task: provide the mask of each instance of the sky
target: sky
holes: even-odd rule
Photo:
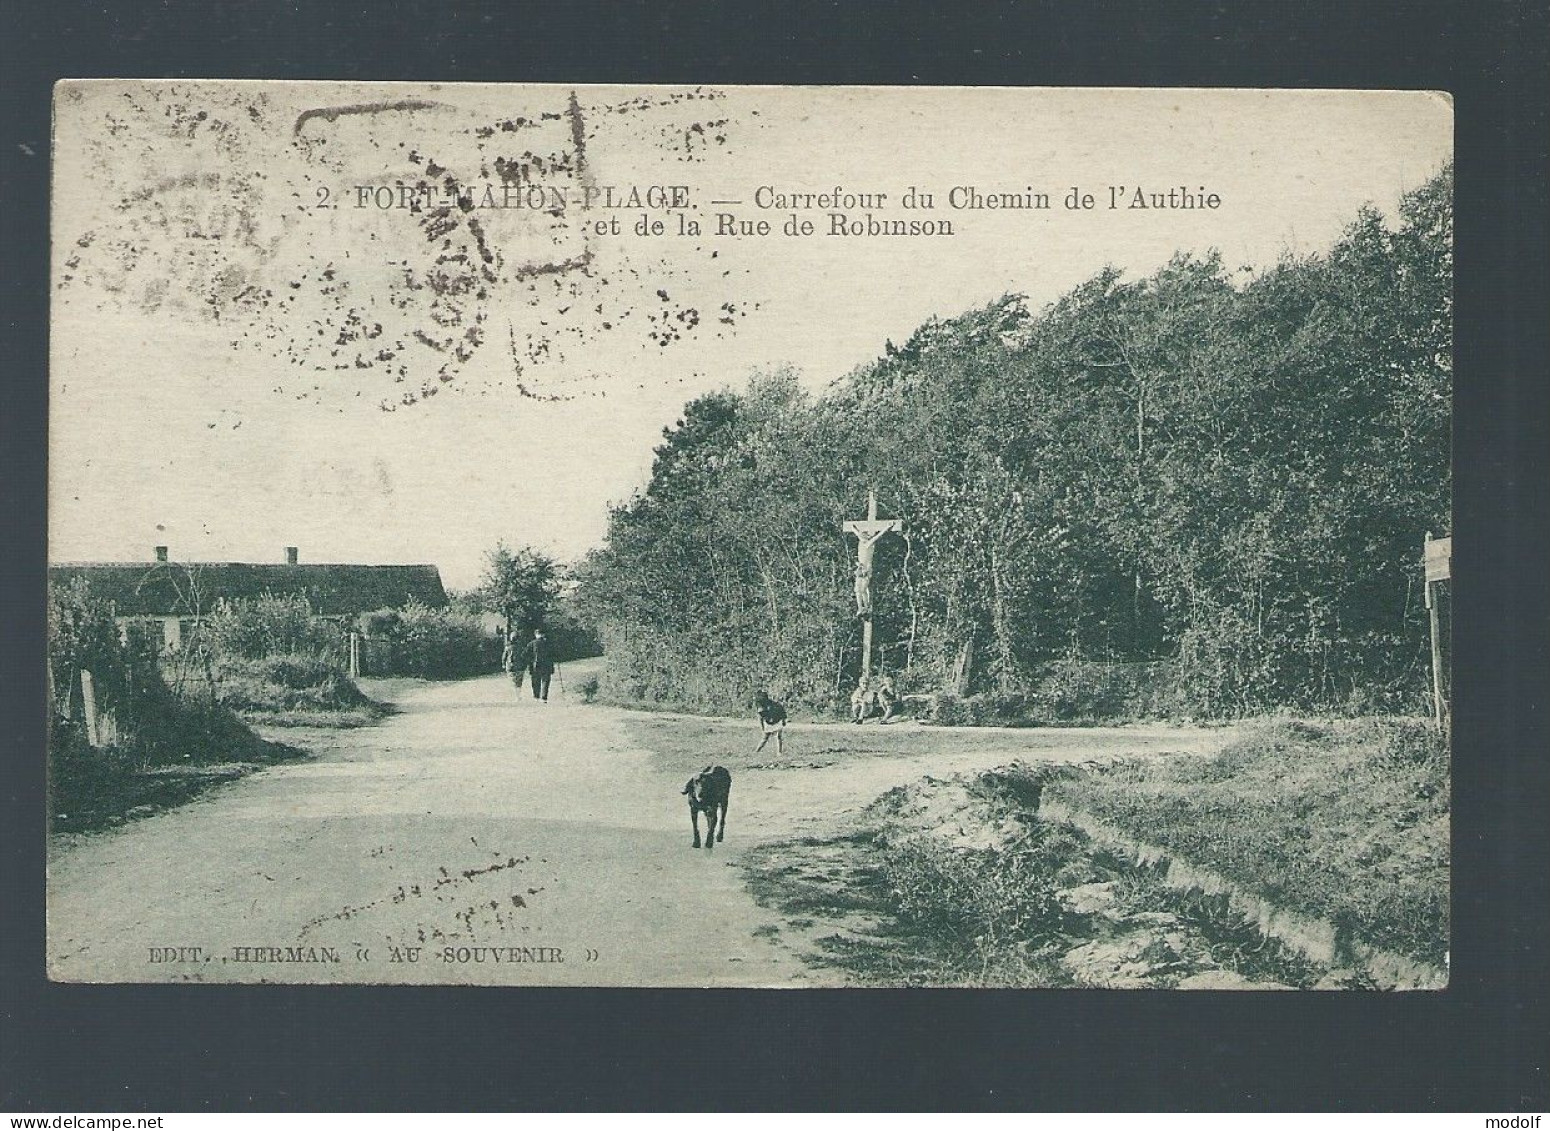
[[[788,364],[817,392],[933,317],[950,317],[1014,291],[1038,308],[1110,264],[1139,277],[1181,252],[1219,250],[1229,270],[1266,268],[1283,255],[1324,251],[1365,203],[1386,213],[1452,158],[1452,106],[1444,95],[1421,92],[593,87],[327,83],[127,82],[71,82],[56,87],[51,340],[50,553],[53,561],[146,560],[163,544],[177,561],[283,561],[286,545],[311,562],[436,563],[450,588],[472,587],[498,539],[575,560],[604,536],[609,508],[645,486],[654,447],[690,398]],[[1112,187],[1217,193],[1216,209],[1108,209]],[[834,189],[888,199],[795,211],[814,235],[782,235],[793,208],[758,208],[762,195],[831,193]],[[831,236],[829,212],[855,220],[950,222],[953,236]],[[954,187],[986,194],[1044,192],[1049,209],[950,209]],[[772,226],[769,236],[715,235],[717,213]],[[630,186],[680,186],[630,208]],[[909,188],[932,195],[930,211],[901,206]],[[1091,210],[1063,207],[1072,188],[1095,198]],[[640,219],[663,222],[663,234],[635,234]],[[681,218],[700,223],[700,235],[677,235]]]

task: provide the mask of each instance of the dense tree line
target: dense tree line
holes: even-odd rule
[[[1287,258],[1263,272],[1228,273],[1217,256],[1181,256],[1135,282],[1108,268],[1039,312],[1016,296],[918,329],[909,340],[812,397],[789,371],[770,372],[692,402],[658,448],[649,485],[612,513],[606,543],[583,567],[582,603],[606,639],[611,690],[623,696],[728,708],[759,686],[821,706],[848,692],[860,667],[860,633],[850,584],[855,552],[841,522],[863,515],[868,487],[876,487],[884,516],[904,518],[908,537],[886,537],[877,550],[876,629],[884,667],[912,689],[1014,695],[1069,676],[1074,667],[1147,663],[1174,692],[1176,709],[1223,715],[1277,706],[1387,708],[1409,704],[1425,689],[1427,648],[1418,559],[1422,535],[1450,525],[1452,170],[1405,197],[1394,225],[1363,209],[1328,253]]]

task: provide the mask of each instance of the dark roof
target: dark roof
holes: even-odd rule
[[[413,599],[432,607],[446,607],[448,600],[436,565],[385,565],[151,562],[147,563],[68,563],[49,566],[50,582],[67,585],[77,578],[87,579],[94,597],[113,602],[118,616],[189,616],[210,611],[219,599],[255,598],[264,594],[305,597],[318,615],[352,615],[377,609],[401,607]]]

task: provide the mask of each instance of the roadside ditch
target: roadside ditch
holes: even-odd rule
[[[1446,971],[1363,944],[1322,919],[1291,912],[1221,877],[1121,832],[1045,792],[1048,786],[1082,769],[1016,764],[989,772],[921,780],[886,792],[863,811],[857,830],[827,838],[808,837],[764,846],[747,854],[744,864],[754,898],[782,913],[781,940],[815,965],[840,968],[860,984],[1246,990],[1327,989],[1431,989],[1446,986]]]

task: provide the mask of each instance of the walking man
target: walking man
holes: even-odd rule
[[[762,751],[772,734],[777,740],[777,753],[783,755],[783,736],[787,720],[786,711],[782,705],[772,700],[762,689],[755,696],[755,703],[763,736],[755,752]]]
[[[540,628],[534,632],[534,638],[527,647],[524,654],[524,665],[530,672],[532,693],[535,699],[547,702],[551,678],[555,669],[554,655],[552,646]]]

